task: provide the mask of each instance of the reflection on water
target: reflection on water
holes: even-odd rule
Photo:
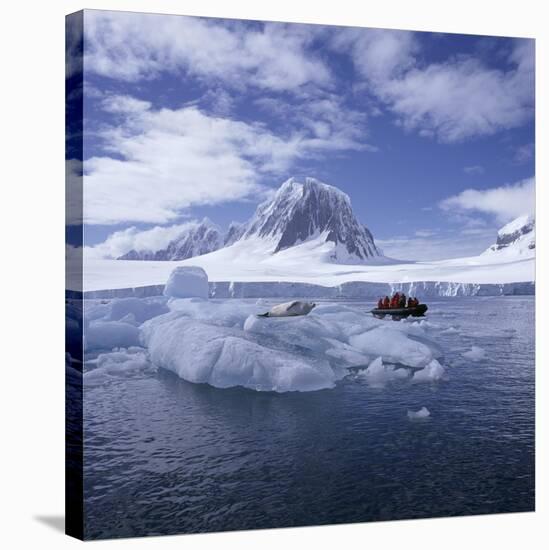
[[[436,339],[444,351],[447,380],[434,384],[412,384],[409,379],[396,381],[382,388],[369,386],[363,379],[352,374],[332,389],[308,393],[262,393],[238,388],[222,389],[188,383],[163,370],[136,379],[122,380],[85,390],[85,457],[86,537],[101,538],[274,527],[533,510],[534,502],[534,301],[532,297],[440,299],[430,305],[429,320],[437,326]],[[474,362],[462,356],[473,344],[486,351],[484,358]],[[406,412],[426,406],[431,413],[430,418],[411,421]]]

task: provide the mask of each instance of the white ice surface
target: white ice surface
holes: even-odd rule
[[[200,266],[207,272],[209,281],[258,282],[297,282],[328,286],[334,286],[347,282],[356,281],[393,283],[420,281],[433,281],[467,283],[508,283],[535,280],[535,250],[518,256],[508,251],[504,254],[486,254],[474,257],[427,262],[401,263],[384,258],[376,258],[367,264],[359,265],[334,264],[326,261],[334,245],[330,242],[323,242],[318,238],[273,254],[263,239],[249,239],[211,253],[179,262],[159,261],[130,261],[84,258],[84,291],[138,287],[164,284],[176,266]]]
[[[406,333],[401,328],[406,325],[398,324],[395,328],[382,325],[372,330],[352,336],[349,341],[351,345],[361,351],[381,357],[384,362],[397,363],[416,368],[421,368],[426,366],[435,358],[436,352],[426,341],[421,341],[416,337]]]

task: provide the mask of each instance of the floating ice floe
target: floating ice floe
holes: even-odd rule
[[[461,355],[466,358],[472,361],[479,361],[485,358],[486,354],[485,350],[483,348],[476,346],[473,345],[470,351],[465,352]]]
[[[430,416],[430,412],[424,405],[422,408],[417,411],[408,410],[407,415],[409,419],[413,420],[424,419],[429,417]]]
[[[431,382],[441,380],[445,374],[445,370],[443,366],[435,359],[434,359],[422,369],[414,372],[412,379],[412,381],[417,382]]]
[[[155,370],[155,368],[148,359],[146,350],[137,346],[98,355],[96,360],[88,362],[93,364],[95,368],[84,373],[83,379],[85,386],[99,386],[118,378],[132,378]]]
[[[366,370],[360,372],[357,376],[358,378],[366,380],[368,384],[374,387],[384,387],[389,382],[399,379],[407,379],[410,375],[408,370],[388,365],[389,366],[384,365],[381,356],[372,361]]]

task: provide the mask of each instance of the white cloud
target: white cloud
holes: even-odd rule
[[[329,86],[332,78],[324,62],[305,52],[314,35],[314,29],[307,27],[273,23],[254,28],[235,21],[225,21],[183,16],[95,11],[85,11],[86,49],[86,70],[109,77],[134,82],[143,79],[150,79],[165,71],[190,74],[200,78],[217,79],[238,88],[248,85],[277,91],[292,90],[309,83],[318,86]]]
[[[260,128],[222,118],[209,117],[193,106],[177,110],[163,109],[154,112],[141,102],[142,111],[134,109],[137,104],[126,98],[114,98],[109,102],[121,109],[130,104],[120,125],[109,127],[99,132],[107,152],[111,152],[117,157],[95,156],[84,162],[84,219],[87,224],[111,224],[127,222],[165,223],[178,217],[182,209],[199,204],[212,204],[244,198],[257,190],[256,173],[250,158],[269,155],[260,148],[268,149],[267,141],[276,141],[273,135],[264,135]],[[272,155],[284,156],[284,151],[276,150]]]
[[[465,166],[463,169],[464,173],[468,174],[469,175],[480,175],[484,174],[485,171],[483,167],[479,165],[473,165],[471,166]]]
[[[353,34],[343,30],[341,37],[335,39],[336,47],[347,46],[350,50],[357,72],[368,82],[368,90],[379,98],[397,117],[398,123],[407,130],[417,130],[421,135],[433,137],[442,142],[458,142],[470,138],[493,134],[503,129],[518,127],[533,117],[534,109],[534,42],[527,39],[517,39],[513,50],[507,60],[510,67],[506,70],[491,68],[472,56],[457,56],[443,62],[427,64],[421,63],[418,42],[412,33],[388,30],[353,29]]]
[[[84,252],[87,258],[100,258],[115,259],[123,255],[132,250],[157,252],[156,251],[166,248],[169,243],[187,229],[197,224],[197,222],[193,221],[187,223],[161,227],[157,226],[146,230],[140,230],[135,227],[130,227],[123,230],[114,232],[102,243],[92,246],[85,247]]]
[[[468,213],[474,211],[495,216],[498,222],[505,223],[524,214],[533,214],[535,207],[535,178],[529,178],[509,185],[483,190],[469,189],[442,201],[438,204],[443,210]]]
[[[359,142],[361,131],[356,122],[325,115],[333,105],[329,102],[309,103],[313,113],[318,107],[317,124],[327,121],[324,129],[307,128],[305,124],[279,136],[260,123],[248,123],[206,114],[193,105],[175,109],[152,109],[150,103],[127,96],[109,96],[103,100],[103,108],[120,116],[119,125],[104,127],[96,133],[103,141],[103,149],[114,156],[95,156],[85,161],[84,168],[84,222],[91,224],[109,224],[138,222],[153,223],[165,223],[175,220],[187,207],[245,199],[263,192],[258,182],[267,176],[278,177],[288,172],[298,160],[317,157],[327,151],[336,151],[368,149],[368,145]]]

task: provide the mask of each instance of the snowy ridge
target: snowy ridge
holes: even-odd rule
[[[208,218],[204,218],[200,223],[191,224],[176,238],[169,242],[168,246],[164,249],[154,251],[140,250],[132,250],[117,259],[119,260],[166,261],[173,261],[182,260],[209,253],[219,249],[223,246],[223,238],[222,233],[219,227],[211,222]]]
[[[509,256],[514,255],[518,256],[525,255],[529,255],[533,256],[535,248],[535,221],[533,217],[529,215],[525,215],[517,218],[506,225],[499,230],[496,243],[487,249],[483,254],[498,253],[504,253]]]

